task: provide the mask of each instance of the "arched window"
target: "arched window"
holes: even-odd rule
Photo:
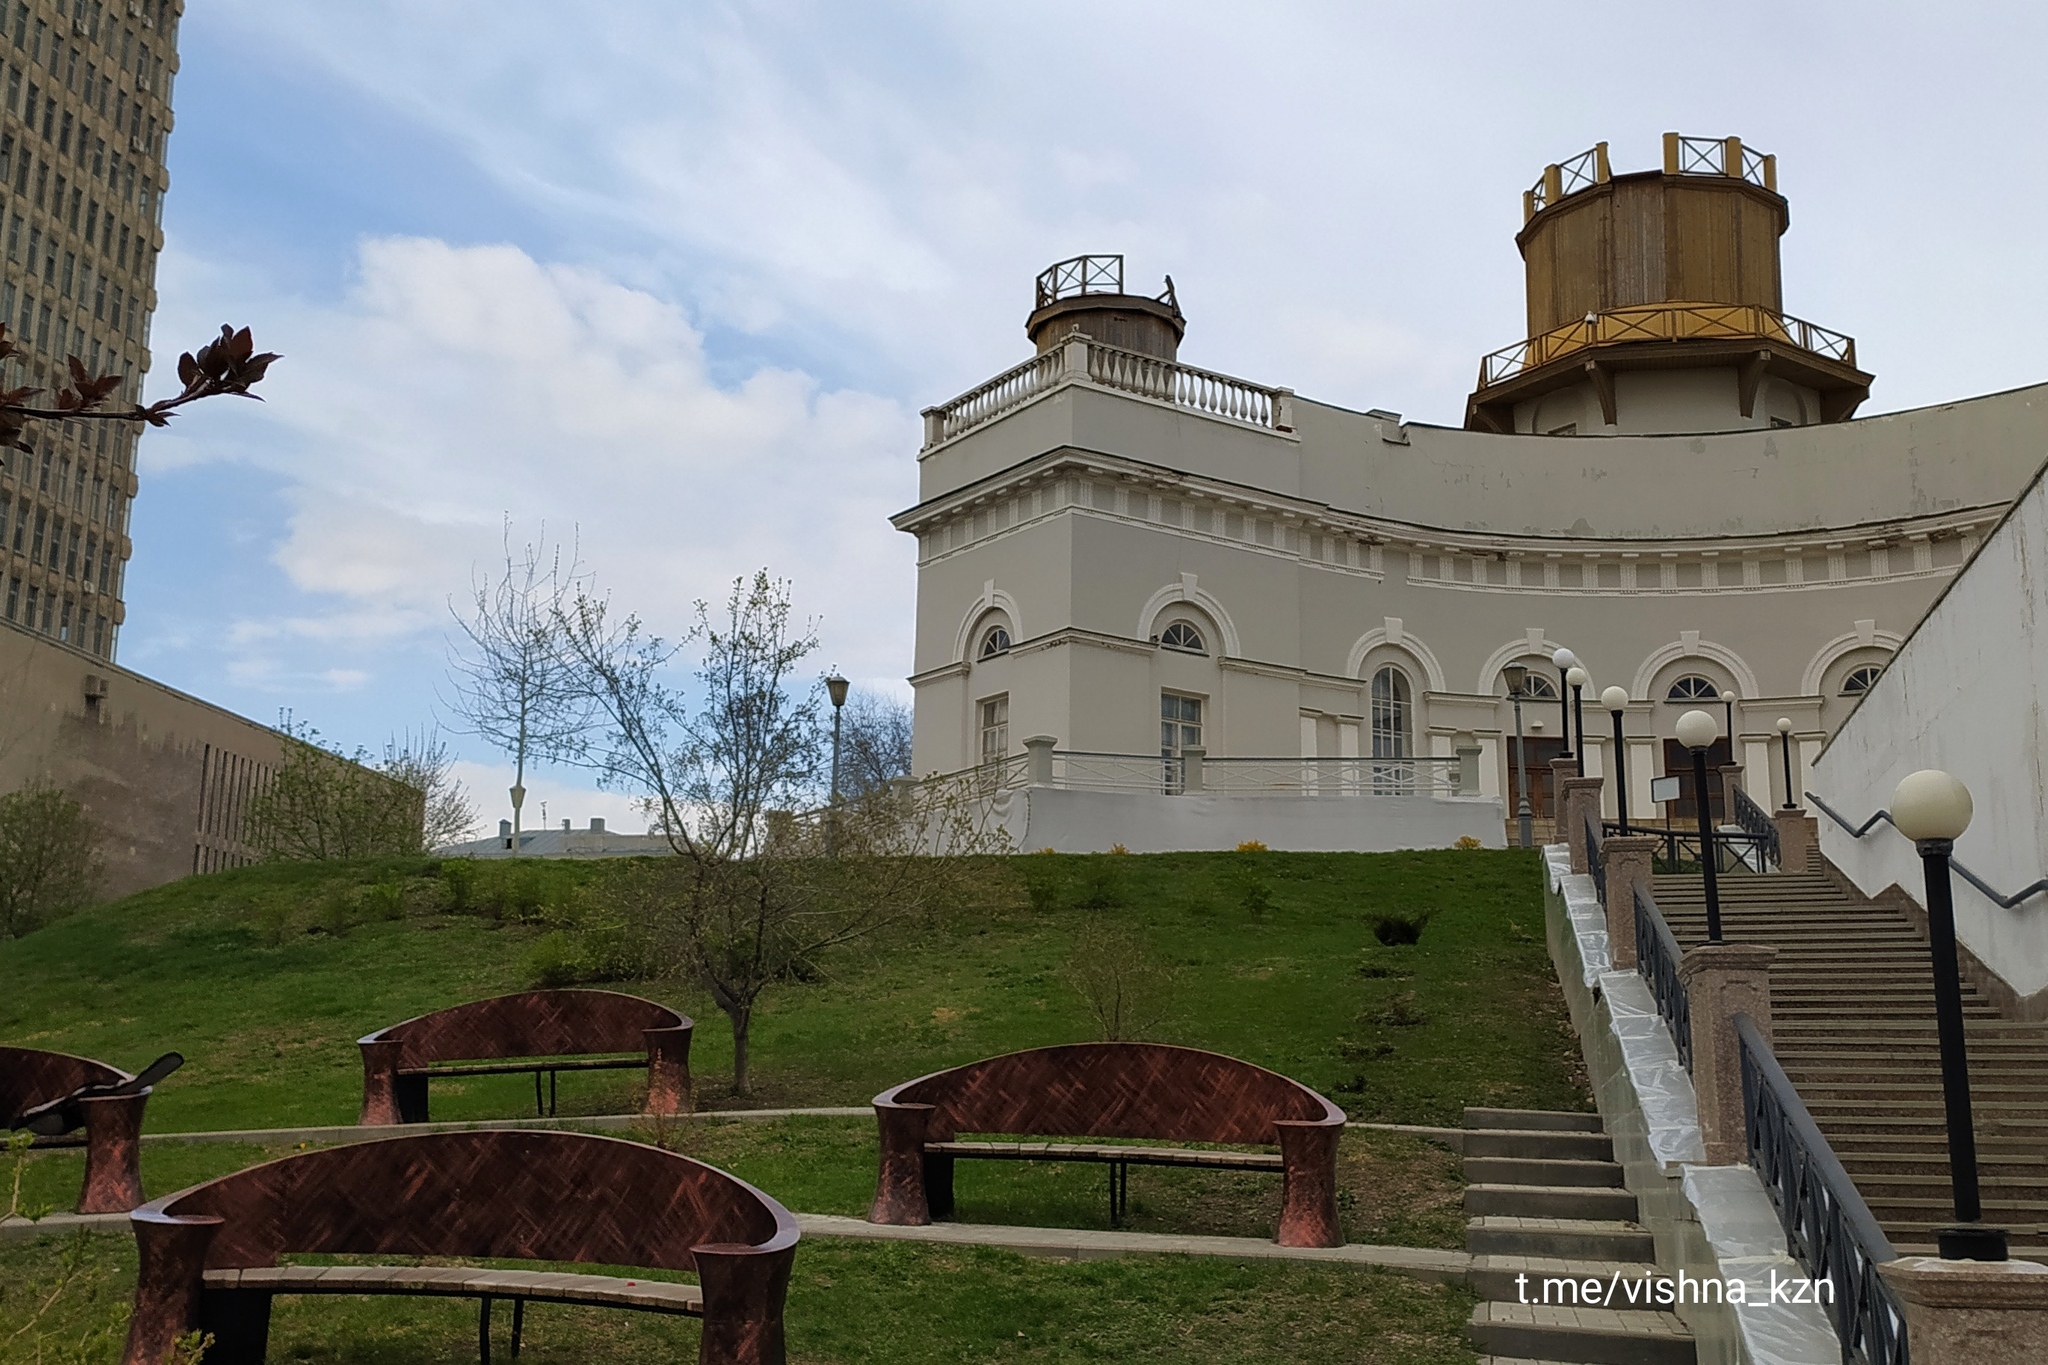
[[[1556,683],[1536,666],[1531,666],[1525,676],[1523,687],[1523,700],[1541,699],[1557,700]],[[1508,689],[1504,678],[1501,684],[1504,694]]]
[[[984,637],[979,653],[979,659],[989,659],[1008,652],[1011,647],[1011,638],[1005,625],[997,624],[988,631]]]
[[[1371,730],[1372,758],[1400,758],[1408,756],[1411,718],[1411,694],[1409,680],[1401,670],[1390,665],[1379,668],[1373,676],[1371,686]]]
[[[1881,673],[1882,665],[1864,665],[1851,670],[1842,683],[1841,696],[1856,696],[1868,691],[1876,682]]]
[[[1719,690],[1716,685],[1706,678],[1699,675],[1685,675],[1674,681],[1668,689],[1666,701],[1674,702],[1715,701],[1719,700]]]
[[[1158,639],[1162,647],[1199,654],[1206,654],[1205,642],[1200,632],[1191,622],[1178,620],[1168,625]]]

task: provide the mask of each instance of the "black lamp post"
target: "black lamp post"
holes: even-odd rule
[[[1571,691],[1573,731],[1575,735],[1571,742],[1579,762],[1579,773],[1585,775],[1587,754],[1583,721],[1582,694],[1584,688],[1590,684],[1590,676],[1582,665],[1575,665],[1566,674]]]
[[[1525,849],[1533,846],[1531,805],[1529,800],[1525,745],[1522,727],[1522,704],[1528,671],[1523,665],[1509,665],[1503,671],[1513,704],[1515,719],[1517,790],[1517,817],[1519,829],[1519,846]]]
[[[1615,784],[1617,807],[1622,833],[1628,834],[1628,796],[1623,719],[1628,697],[1626,689],[1612,685],[1602,693],[1601,701],[1611,713],[1615,751]]]
[[[1794,723],[1788,718],[1781,717],[1776,722],[1776,728],[1780,734],[1784,781],[1784,809],[1795,809],[1799,804],[1795,799],[1794,781],[1790,750],[1791,733]]]
[[[1565,750],[1559,757],[1571,758],[1575,755],[1572,746],[1572,726],[1568,690],[1568,675],[1570,670],[1577,665],[1577,658],[1569,648],[1559,648],[1552,656],[1552,662],[1559,672],[1559,693],[1561,726]]]
[[[1716,944],[1723,942],[1712,836],[1712,825],[1706,789],[1707,751],[1717,737],[1717,729],[1710,714],[1701,710],[1688,710],[1677,722],[1678,739],[1691,751],[1693,760],[1694,794],[1700,841],[1708,926],[1708,942]]]
[[[1900,782],[1891,804],[1892,819],[1899,831],[1914,840],[1923,861],[1938,1035],[1951,1171],[1953,1210],[1958,1226],[1936,1230],[1939,1255],[1948,1260],[2001,1261],[2008,1259],[2006,1231],[1983,1225],[1959,976],[1949,864],[1954,840],[1966,830],[1974,809],[1969,791],[1958,779],[1937,769],[1912,773]]]

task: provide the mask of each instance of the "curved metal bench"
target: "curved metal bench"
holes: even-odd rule
[[[85,1131],[86,1165],[78,1213],[125,1213],[144,1201],[139,1174],[139,1133],[151,1088],[145,1085],[128,1093],[77,1096],[77,1114],[64,1114],[59,1132],[67,1132],[82,1124]],[[91,1059],[33,1049],[0,1046],[0,1128],[24,1127],[31,1112],[68,1098],[85,1087],[127,1088],[138,1078],[116,1068]]]
[[[880,1171],[870,1222],[920,1226],[952,1212],[953,1163],[960,1158],[1093,1161],[1110,1166],[1112,1216],[1121,1217],[1129,1164],[1277,1171],[1283,1175],[1283,1201],[1276,1241],[1287,1246],[1334,1247],[1343,1242],[1336,1204],[1336,1152],[1346,1115],[1323,1096],[1277,1073],[1216,1053],[1157,1044],[1108,1042],[1032,1049],[928,1075],[887,1090],[873,1099],[880,1130]],[[961,1132],[1279,1145],[1278,1154],[1079,1144],[960,1142]]]
[[[360,1038],[365,1083],[359,1123],[370,1126],[428,1121],[428,1086],[431,1078],[529,1072],[534,1075],[537,1110],[551,1114],[556,1072],[646,1067],[649,1089],[643,1112],[666,1117],[687,1111],[690,1091],[689,1051],[694,1021],[656,1002],[612,991],[564,989],[521,992],[463,1004],[409,1019]],[[549,1100],[542,1102],[541,1077],[549,1077]],[[607,1055],[638,1052],[638,1057]]]
[[[131,1213],[139,1250],[138,1278],[124,1365],[159,1365],[181,1333],[197,1330],[214,1334],[207,1365],[254,1365],[265,1357],[272,1297],[281,1293],[411,1294],[480,1299],[480,1343],[487,1361],[490,1305],[512,1299],[516,1342],[526,1302],[578,1303],[702,1317],[702,1365],[779,1365],[784,1360],[783,1307],[799,1229],[786,1208],[754,1187],[703,1163],[651,1146],[600,1136],[559,1132],[478,1131],[393,1138],[298,1154],[205,1183],[145,1205]],[[699,1286],[550,1271],[371,1266],[279,1266],[279,1256],[293,1253],[526,1260],[696,1271]]]

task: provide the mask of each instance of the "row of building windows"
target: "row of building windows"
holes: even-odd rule
[[[48,511],[24,504],[14,513],[9,495],[0,491],[0,544],[27,558],[30,564],[109,593],[117,554],[113,540],[50,515]],[[9,535],[10,515],[13,523]]]
[[[35,16],[27,0],[16,0],[10,5],[0,7],[0,31],[9,31],[14,47],[72,91],[91,100],[101,70],[77,44],[66,39],[64,19],[70,19],[68,36],[101,46],[109,63],[138,88],[169,102],[169,64],[163,53],[172,49],[177,18],[175,7],[166,0],[143,0],[130,6],[130,15],[141,20],[141,29],[112,23],[107,7],[97,0],[58,0],[59,25],[54,30],[47,20]],[[149,38],[151,29],[162,34],[162,44],[153,46]],[[102,96],[100,113],[106,113]]]
[[[111,657],[116,629],[104,613],[95,613],[72,596],[43,588],[18,576],[10,576],[7,581],[5,611],[9,621],[104,657]]]

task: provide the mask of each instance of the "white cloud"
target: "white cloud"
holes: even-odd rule
[[[247,679],[277,674],[261,652],[282,639],[323,639],[339,650],[442,632],[448,602],[501,552],[501,519],[509,513],[516,537],[580,538],[584,560],[622,604],[668,635],[683,627],[691,600],[721,597],[729,579],[763,565],[795,581],[800,610],[822,616],[829,644],[848,668],[898,673],[909,656],[912,544],[886,527],[886,515],[913,500],[917,420],[895,403],[862,393],[825,391],[800,372],[766,367],[728,386],[709,378],[701,336],[677,307],[584,268],[542,264],[513,246],[462,247],[410,237],[363,242],[357,284],[338,305],[270,304],[260,341],[286,354],[263,386],[268,403],[211,423],[203,446],[196,426],[149,448],[153,471],[210,459],[244,459],[287,479],[292,515],[274,558],[295,586],[333,605],[322,614],[242,622],[229,634]],[[166,269],[172,328],[197,294],[214,315],[237,284],[222,272],[172,258]]]

